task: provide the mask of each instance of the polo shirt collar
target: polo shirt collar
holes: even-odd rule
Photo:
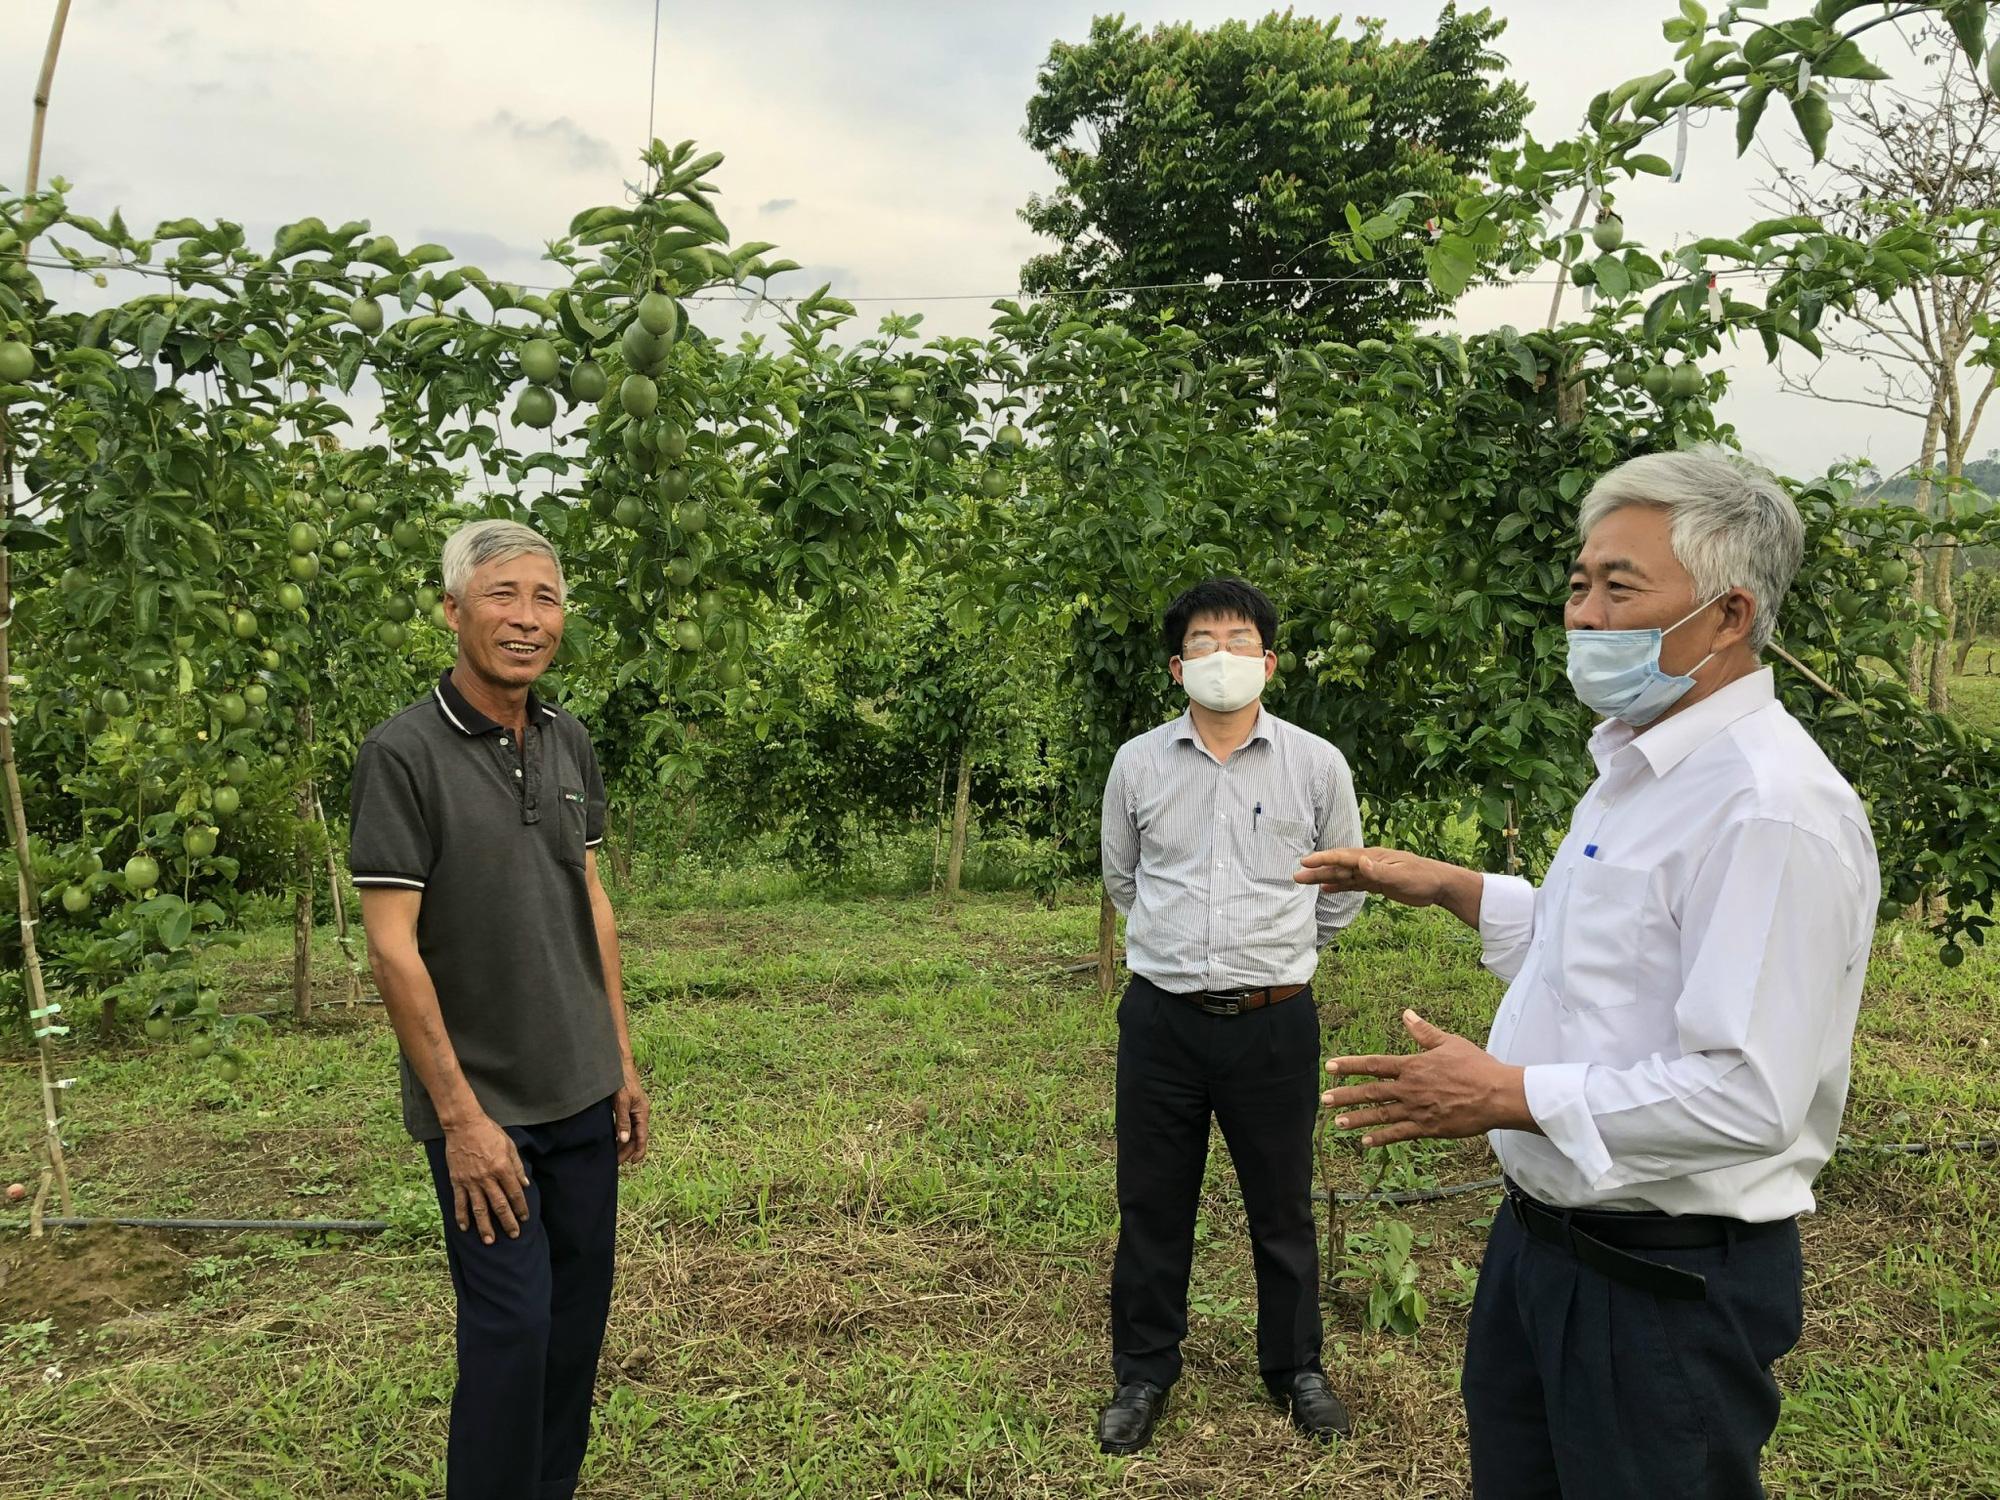
[[[503,727],[472,706],[455,685],[450,670],[445,670],[434,688],[434,697],[445,720],[461,733],[469,737],[475,737],[496,731]],[[556,711],[538,700],[530,689],[526,705],[526,721],[531,724],[555,719]]]
[[[1200,745],[1200,740],[1189,708],[1173,723],[1168,742],[1188,741]],[[1246,744],[1260,740],[1271,743],[1274,739],[1273,721],[1269,712],[1260,705],[1258,717]]]
[[[1612,718],[1599,725],[1591,738],[1590,750],[1601,770],[1626,750],[1646,760],[1657,779],[1664,777],[1702,745],[1743,718],[1775,702],[1775,671],[1767,667],[1734,681],[1693,706],[1642,733],[1622,721]]]

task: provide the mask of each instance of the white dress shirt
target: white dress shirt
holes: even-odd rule
[[[1503,1168],[1525,1191],[1553,1205],[1711,1214],[1764,1222],[1812,1210],[1812,1182],[1834,1148],[1848,1088],[1852,1040],[1881,892],[1873,839],[1859,798],[1777,699],[1769,669],[1738,680],[1641,734],[1616,719],[1600,724],[1589,745],[1598,770],[1540,889],[1517,877],[1485,876],[1479,923],[1485,966],[1511,983],[1494,1023],[1487,1050],[1524,1070],[1528,1107],[1544,1134],[1496,1130],[1490,1140]]]
[[[1327,893],[1292,880],[1308,851],[1359,843],[1361,829],[1352,778],[1341,751],[1327,741],[1262,709],[1249,739],[1221,763],[1202,742],[1189,712],[1125,743],[1114,759],[1104,794],[1101,849],[1104,884],[1118,910],[1128,915],[1126,945],[1129,970],[1176,994],[1304,984],[1315,974],[1317,951],[1355,918],[1364,902],[1361,893]]]

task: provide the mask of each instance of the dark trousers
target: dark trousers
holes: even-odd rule
[[[1495,1216],[1472,1310],[1461,1386],[1469,1422],[1473,1488],[1477,1500],[1636,1500],[1667,1496],[1722,1500],[1763,1496],[1758,1459],[1777,1422],[1781,1400],[1769,1366],[1794,1346],[1801,1332],[1802,1294],[1799,1239],[1796,1224],[1713,1248],[1641,1251],[1645,1258],[1699,1273],[1707,1279],[1706,1300],[1679,1300],[1626,1286],[1579,1262],[1567,1250],[1530,1237],[1504,1203]]]
[[[447,1463],[449,1500],[568,1500],[573,1494],[588,1439],[594,1377],[609,1308],[613,1274],[618,1162],[610,1099],[548,1124],[505,1128],[527,1169],[529,1218],[515,1239],[496,1228],[494,1244],[482,1244],[476,1225],[462,1232],[456,1224],[442,1140],[424,1143],[443,1212],[446,1247],[456,1298],[458,1379],[453,1398]]]
[[[1115,1380],[1170,1386],[1180,1374],[1199,1195],[1208,1153],[1211,1115],[1220,1126],[1241,1186],[1252,1245],[1258,1297],[1258,1359],[1264,1380],[1282,1388],[1297,1371],[1320,1368],[1322,1335],[1317,1240],[1312,1200],[1312,1140],[1320,1087],[1319,1026],[1311,992],[1235,1016],[1217,1016],[1136,976],[1120,1004],[1116,1089],[1117,1192],[1121,1220],[1112,1281],[1112,1343]]]

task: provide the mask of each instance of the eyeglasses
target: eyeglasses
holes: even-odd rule
[[[1219,639],[1210,633],[1201,632],[1190,635],[1184,640],[1181,655],[1184,660],[1200,659],[1226,647],[1229,652],[1240,655],[1263,655],[1264,648],[1260,634],[1254,630],[1239,630]]]

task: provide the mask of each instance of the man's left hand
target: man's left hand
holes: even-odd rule
[[[1337,1129],[1366,1128],[1361,1144],[1372,1147],[1413,1139],[1470,1137],[1494,1129],[1515,1129],[1539,1132],[1526,1101],[1523,1069],[1500,1062],[1475,1043],[1431,1025],[1411,1009],[1402,1015],[1406,1030],[1423,1050],[1413,1055],[1347,1056],[1328,1061],[1327,1071],[1338,1076],[1367,1076],[1378,1081],[1335,1088],[1322,1093],[1322,1104],[1344,1111],[1333,1120]]]
[[[614,1098],[614,1119],[619,1145],[617,1158],[620,1165],[641,1163],[645,1157],[649,1135],[650,1104],[633,1063],[628,1059],[624,1065],[624,1079]]]

